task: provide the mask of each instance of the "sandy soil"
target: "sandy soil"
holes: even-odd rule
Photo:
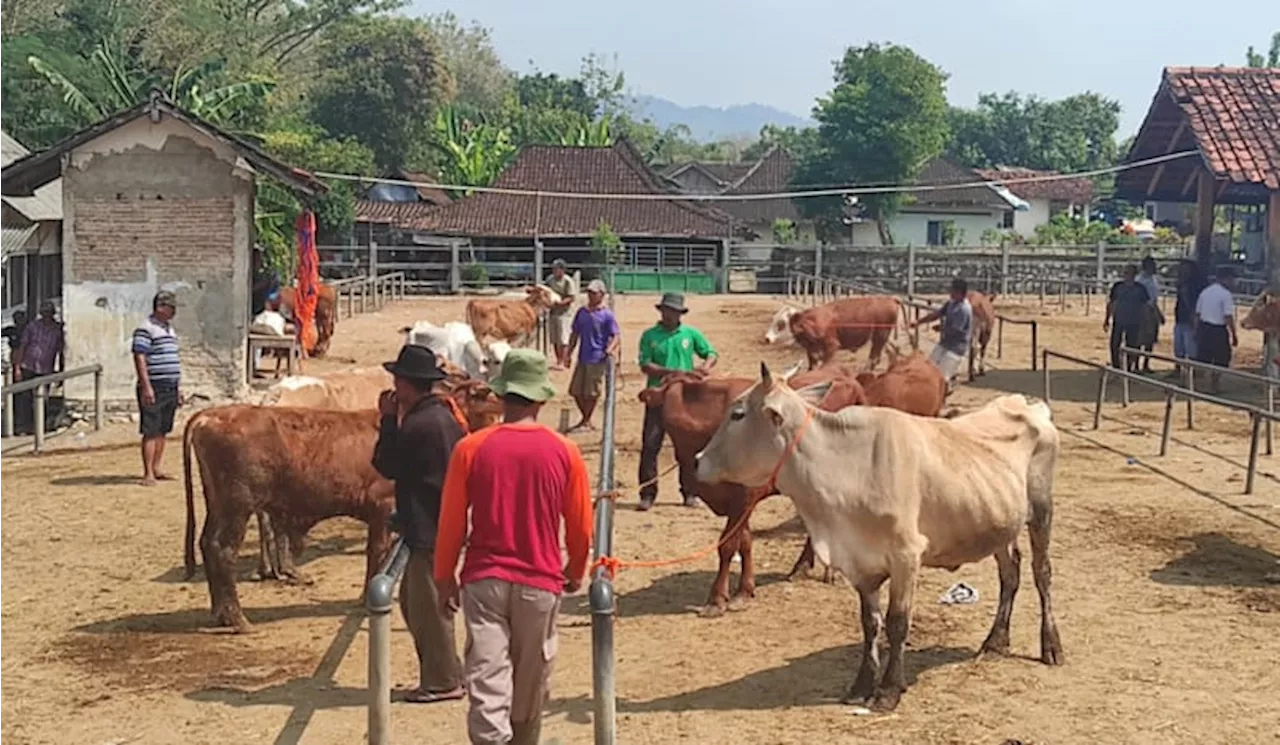
[[[617,577],[621,595],[617,639],[620,740],[625,743],[999,743],[1013,737],[1028,743],[1247,743],[1280,738],[1280,588],[1265,581],[1280,556],[1280,481],[1274,457],[1262,456],[1256,494],[1242,496],[1249,421],[1242,415],[1199,405],[1195,431],[1187,432],[1179,403],[1169,456],[1157,458],[1163,397],[1135,386],[1133,404],[1123,409],[1114,384],[1100,430],[1090,429],[1097,374],[1054,362],[1054,412],[1065,435],[1056,488],[1055,603],[1068,663],[1053,670],[1038,664],[1038,606],[1026,563],[1013,626],[1013,658],[973,659],[994,613],[997,581],[993,562],[923,575],[906,664],[912,685],[896,714],[860,718],[837,702],[858,661],[855,598],[845,585],[782,581],[804,539],[792,507],[783,497],[765,502],[754,519],[760,588],[755,602],[716,621],[695,617],[713,576],[714,557],[663,570],[626,570]],[[363,540],[358,524],[337,520],[317,527],[303,564],[314,586],[242,582],[242,602],[258,633],[240,636],[209,632],[208,596],[202,577],[181,581],[182,486],[174,481],[149,490],[136,486],[132,425],[117,425],[83,438],[58,438],[47,455],[4,457],[3,544],[3,738],[5,743],[351,743],[363,740],[366,631],[358,605]],[[686,554],[714,541],[721,524],[708,510],[680,508],[673,474],[652,513],[635,513],[630,492],[618,516],[616,545],[623,559],[652,559]],[[801,357],[796,349],[765,348],[758,340],[779,300],[753,297],[694,298],[690,317],[721,350],[725,372],[753,375],[761,358],[781,366]],[[590,652],[585,599],[566,600],[555,688],[543,736],[590,743]],[[400,343],[394,329],[413,319],[447,320],[461,316],[460,301],[409,301],[341,324],[331,358],[314,366],[320,370],[389,359]],[[1038,319],[1040,344],[1094,360],[1106,353],[1097,306],[1086,318],[1078,298],[1016,304],[1008,297],[998,307],[1011,317]],[[628,297],[618,303],[628,354],[618,400],[618,475],[624,486],[635,484],[641,410],[635,396],[643,383],[630,359],[639,334],[653,319],[652,298]],[[1000,391],[1041,392],[1041,373],[1029,371],[1028,328],[1009,326],[993,372],[952,399],[962,406],[978,405]],[[464,703],[394,706],[395,742],[465,743]],[[397,612],[393,617],[395,679],[412,684],[412,645]],[[982,597],[974,606],[942,606],[936,597],[958,579],[977,587]],[[257,558],[252,529],[241,556],[246,573]],[[580,438],[593,464],[599,451],[594,435]],[[1229,395],[1256,400],[1259,392],[1231,386]],[[167,461],[181,473],[176,445]],[[554,424],[561,402],[544,414]],[[1248,335],[1241,351],[1261,346]]]

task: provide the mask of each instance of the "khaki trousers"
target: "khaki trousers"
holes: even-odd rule
[[[440,692],[453,690],[461,685],[461,665],[456,651],[453,615],[443,613],[433,575],[433,554],[428,551],[412,551],[403,576],[400,592],[400,608],[414,642],[419,662],[419,686],[423,691]]]
[[[559,594],[500,580],[481,580],[462,587],[462,606],[466,627],[465,672],[470,701],[468,732],[472,745],[537,745],[543,707],[547,697],[557,646],[556,621],[560,603]]]

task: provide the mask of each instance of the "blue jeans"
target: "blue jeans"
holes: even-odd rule
[[[1192,324],[1179,323],[1174,326],[1174,356],[1181,359],[1195,359],[1197,355],[1197,346],[1194,328]]]

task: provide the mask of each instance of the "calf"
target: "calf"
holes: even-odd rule
[[[437,326],[428,321],[417,321],[411,326],[402,327],[401,331],[405,334],[405,343],[425,346],[431,349],[439,359],[447,360],[459,366],[471,377],[477,379],[487,378],[489,374],[488,357],[479,343],[472,327],[463,322],[453,321]]]
[[[696,495],[716,514],[726,519],[719,547],[719,567],[703,617],[720,616],[726,608],[736,609],[754,595],[755,585],[751,535],[748,515],[759,500],[777,492],[772,489],[749,489],[737,484],[713,484],[699,482],[695,477],[694,456],[707,442],[726,413],[731,401],[753,384],[750,379],[732,378],[700,379],[694,374],[672,374],[666,378],[661,386],[646,389],[639,395],[646,406],[661,406],[664,426],[672,441],[679,468],[682,493]],[[822,403],[823,408],[834,410],[864,402],[861,387],[846,370],[835,365],[796,376],[797,385],[825,381],[833,383]],[[742,565],[738,587],[732,602],[727,595],[732,558],[736,554],[740,556]]]
[[[489,300],[475,299],[468,302],[466,308],[466,320],[478,340],[490,337],[516,345],[523,345],[532,338],[537,322],[539,312],[560,301],[559,295],[543,285],[536,285],[527,289],[525,300]]]
[[[968,359],[969,381],[986,374],[985,356],[997,319],[993,304],[996,294],[987,295],[975,290],[969,290],[967,295],[973,314],[972,334]],[[977,359],[977,371],[975,374],[975,355]]]
[[[854,352],[871,342],[869,369],[874,370],[878,365],[884,348],[900,321],[905,322],[902,305],[896,297],[872,295],[845,298],[805,310],[783,309],[776,315],[765,337],[766,342],[773,343],[784,337],[778,323],[785,320],[786,328],[797,344],[806,351],[810,370],[832,361],[838,350],[845,349]]]
[[[863,637],[862,661],[845,701],[870,703],[878,709],[895,709],[906,684],[902,659],[920,567],[956,568],[994,555],[1000,579],[999,601],[993,625],[982,647],[983,652],[1007,653],[1010,618],[1019,581],[1020,555],[1016,540],[1024,525],[1029,525],[1033,573],[1041,604],[1041,661],[1054,665],[1062,663],[1062,649],[1051,607],[1049,546],[1052,515],[1052,483],[1060,437],[1045,403],[1030,404],[1022,395],[1001,396],[979,410],[950,419],[923,418],[880,407],[850,407],[832,415],[811,406],[828,393],[825,383],[794,392],[761,364],[761,380],[732,403],[729,414],[697,459],[697,479],[707,483],[730,482],[758,489],[774,483],[793,500],[813,540],[818,557],[842,571],[860,596]],[[880,660],[876,640],[883,626],[888,632],[889,654],[882,679],[877,682]],[[890,584],[888,613],[882,620],[878,590],[887,580]]]

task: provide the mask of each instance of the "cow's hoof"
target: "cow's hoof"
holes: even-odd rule
[[[722,617],[725,613],[725,606],[713,603],[706,606],[699,611],[698,616],[703,619],[716,619]]]
[[[296,570],[283,572],[278,579],[286,584],[293,585],[310,585],[314,584],[314,580],[308,575]]]
[[[752,598],[750,595],[740,594],[732,598],[728,603],[727,610],[731,612],[736,612],[745,610]]]
[[[980,648],[977,656],[980,658],[988,654],[1007,656],[1009,651],[1009,637],[1007,631],[1001,634],[993,632],[988,636]]]
[[[256,582],[278,579],[280,578],[276,573],[270,570],[259,568],[245,577],[246,580]]]
[[[1042,630],[1042,636],[1041,643],[1042,647],[1041,658],[1042,663],[1049,665],[1060,665],[1064,663],[1065,659],[1061,644],[1056,628],[1046,630]]]
[[[252,633],[253,627],[242,612],[236,611],[216,615],[216,622],[220,626],[229,628],[233,633],[242,634]]]
[[[873,711],[884,712],[890,712],[896,709],[900,701],[902,692],[899,688],[895,687],[882,688],[876,691],[874,696],[871,701],[869,706]]]
[[[825,584],[832,585],[836,584],[837,579],[836,574],[831,567],[825,567],[822,576],[822,582]]]

